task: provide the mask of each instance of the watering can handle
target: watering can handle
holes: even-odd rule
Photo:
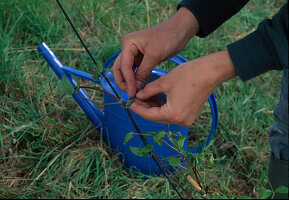
[[[203,149],[208,146],[213,136],[216,131],[217,126],[218,122],[218,110],[216,98],[214,94],[215,93],[212,93],[209,98],[208,101],[211,109],[212,115],[212,119],[211,128],[210,132],[206,141],[201,144],[196,148],[195,149],[191,149],[190,152],[195,153],[200,153],[202,150]],[[178,54],[170,59],[170,61],[174,62],[175,64],[179,65],[188,61],[183,57]],[[118,51],[105,62],[105,65],[104,63],[105,68],[109,68],[110,66],[117,57],[121,52],[122,51]]]
[[[177,64],[178,65],[183,64],[181,63],[187,62],[187,60],[178,54],[178,55],[175,56],[170,59],[170,61],[171,61]],[[121,50],[117,52],[106,61],[104,65],[106,67],[104,68],[109,68],[110,66],[121,52]]]
[[[64,76],[65,76],[75,88],[77,84],[72,75],[72,74],[77,73],[77,75],[87,76],[87,73],[82,72],[79,70],[73,69],[63,65],[59,60],[44,42],[38,47],[38,50],[56,74],[60,80]],[[95,104],[85,99],[91,99],[83,89],[80,89],[78,93],[79,94],[73,93],[72,95],[73,97],[81,108],[83,109],[85,113],[93,124],[101,131],[102,126],[103,122],[103,115],[101,111],[99,110]]]

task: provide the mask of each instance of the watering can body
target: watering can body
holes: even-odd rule
[[[103,113],[99,110],[95,104],[87,100],[90,99],[83,89],[79,90],[80,95],[72,94],[73,97],[81,108],[82,108],[90,120],[102,133],[103,137],[108,145],[115,151],[120,152],[120,157],[123,161],[125,166],[129,168],[133,167],[137,170],[145,174],[154,175],[158,175],[162,173],[152,157],[141,157],[137,156],[131,152],[130,147],[144,147],[143,143],[138,135],[135,135],[128,143],[124,144],[125,135],[129,132],[136,132],[125,109],[119,104],[112,104],[118,101],[110,95],[104,93],[103,96],[104,109]],[[64,76],[66,76],[73,86],[76,87],[76,82],[72,75],[92,81],[101,85],[104,91],[114,95],[113,91],[106,80],[102,80],[102,76],[98,81],[93,80],[92,75],[63,65],[46,45],[47,44],[43,43],[37,48],[50,66],[60,79]],[[157,132],[163,130],[167,131],[167,125],[152,122],[144,119],[140,116],[132,112],[131,113],[133,118],[143,134],[152,131]],[[217,123],[217,106],[214,94],[213,93],[209,99],[209,103],[211,107],[212,115],[212,127],[207,141],[202,144],[197,148],[189,151],[195,153],[199,153],[204,147],[208,145],[216,129]],[[154,142],[152,137],[147,137],[148,142],[154,146],[154,150],[160,159],[178,155],[178,152],[165,143],[161,146]],[[188,137],[188,128],[170,124],[169,129],[170,132],[180,131],[181,135]],[[159,69],[154,69],[150,77],[149,82],[155,80],[161,76],[165,75],[167,71]],[[122,99],[128,99],[128,94],[122,91],[119,91],[116,84],[111,84]],[[175,56],[170,60],[178,64],[180,64],[187,61],[180,56]],[[105,64],[105,68],[109,67],[120,52],[116,52]],[[114,82],[113,76],[109,71],[103,70],[104,74],[108,77],[110,81]],[[186,138],[183,148],[187,153],[188,142]],[[165,101],[165,96],[162,93],[158,96],[161,101]],[[164,141],[169,144],[172,145],[167,136],[165,136]],[[173,170],[165,160],[164,162],[169,170]],[[83,98],[80,96],[84,96],[86,99]]]
[[[104,127],[103,136],[108,145],[114,150],[122,153],[120,157],[121,157],[126,167],[134,167],[138,170],[145,174],[153,174],[158,175],[162,173],[154,161],[151,157],[143,157],[137,156],[131,152],[130,147],[144,147],[143,143],[140,137],[136,134],[128,143],[124,144],[126,134],[132,131],[135,132],[135,128],[131,122],[127,113],[123,107],[119,104],[114,104],[110,105],[104,105]],[[152,131],[157,132],[163,130],[167,131],[167,125],[153,122],[144,119],[140,116],[132,112],[130,112],[135,122],[143,134]],[[152,137],[146,137],[148,143],[154,145],[154,151],[158,156],[160,158],[166,158],[172,156],[177,156],[179,153],[175,150],[167,145],[167,143],[173,146],[166,134],[164,138],[165,143],[163,142],[162,146],[155,143]],[[188,128],[175,125],[169,125],[169,131],[173,132],[176,131],[180,131],[181,135],[188,137]],[[167,73],[167,72],[163,70],[156,69],[152,71],[151,79],[150,81],[154,80]],[[117,102],[115,98],[105,93],[104,92],[103,100],[104,104],[108,104]],[[109,86],[105,81],[102,81],[102,85],[104,90],[112,94],[113,92]],[[122,91],[121,93],[123,99],[128,99],[128,94]],[[165,161],[163,161],[167,168],[171,171],[174,169]],[[188,145],[187,138],[183,146],[186,151],[187,149],[187,143]],[[108,75],[109,79],[114,79]]]

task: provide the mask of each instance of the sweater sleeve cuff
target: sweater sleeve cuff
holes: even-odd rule
[[[201,16],[200,15],[200,14],[196,8],[198,8],[198,7],[194,1],[182,0],[177,6],[177,10],[178,10],[183,6],[187,8],[187,9],[191,11],[198,21],[200,25],[200,31],[196,34],[197,36],[203,38],[205,37],[210,34],[208,32],[207,34],[204,28],[205,21],[204,23]]]
[[[276,51],[272,46],[271,41],[262,31],[260,31],[261,27],[258,27],[258,29],[244,38],[240,40],[230,44],[227,47],[229,54],[236,70],[241,80],[246,81],[255,77],[270,70],[274,69],[278,69],[281,64],[278,58]]]
[[[248,1],[249,0],[230,0],[232,1],[224,0],[182,0],[177,6],[177,10],[181,7],[183,6],[190,10],[194,15],[198,21],[200,25],[201,29],[200,30],[196,35],[200,37],[205,37],[211,33],[216,29],[224,22],[238,12]]]

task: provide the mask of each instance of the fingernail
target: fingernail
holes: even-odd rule
[[[143,90],[139,91],[136,95],[137,98],[141,98],[143,92],[141,91]]]
[[[129,94],[129,98],[131,98],[135,96],[136,92],[135,90],[134,92],[132,89],[128,90],[127,94],[128,93]]]
[[[136,83],[136,87],[139,89],[143,89],[144,87],[144,83],[142,82],[137,80]]]

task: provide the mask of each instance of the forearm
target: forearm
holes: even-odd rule
[[[198,65],[199,66],[204,69],[201,69],[204,76],[202,77],[206,77],[206,82],[214,87],[216,87],[224,82],[233,78],[237,75],[236,71],[229,54],[227,50],[223,51],[222,51],[215,53],[209,55],[192,61],[192,62],[197,62],[197,64],[195,63],[194,66]]]
[[[179,34],[181,34],[184,39],[190,39],[200,30],[200,26],[198,21],[191,11],[186,8],[187,7],[183,7],[178,10],[178,11],[174,16],[165,22],[166,23],[171,23],[171,27],[177,30],[178,30]]]

